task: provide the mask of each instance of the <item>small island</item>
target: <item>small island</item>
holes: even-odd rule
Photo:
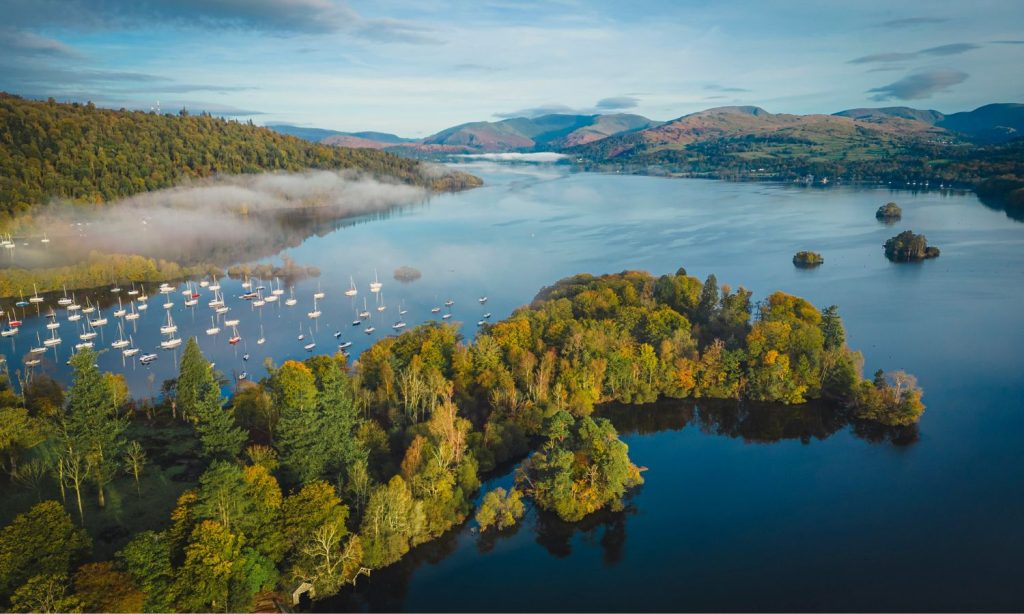
[[[940,253],[939,248],[927,245],[927,238],[923,235],[916,235],[910,230],[899,233],[884,243],[886,257],[893,262],[903,262],[918,261],[938,257]]]
[[[819,253],[808,251],[801,251],[793,256],[793,264],[800,268],[813,268],[819,266],[824,262],[823,257]]]
[[[890,202],[878,208],[876,212],[876,219],[889,223],[895,222],[901,220],[902,216],[902,209],[894,202]]]
[[[394,271],[393,275],[394,279],[402,283],[411,283],[421,278],[422,274],[418,269],[410,266],[401,266]]]

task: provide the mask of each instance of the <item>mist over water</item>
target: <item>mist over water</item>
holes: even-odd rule
[[[265,256],[297,243],[309,235],[301,233],[318,221],[333,220],[379,212],[424,201],[429,196],[425,188],[397,183],[390,183],[351,172],[310,171],[299,173],[272,173],[226,176],[190,182],[181,186],[141,194],[97,207],[55,203],[39,216],[43,221],[41,231],[52,239],[44,250],[38,242],[18,251],[16,261],[4,265],[31,266],[53,266],[74,261],[91,251],[132,254],[191,263],[210,262],[223,266],[243,260],[259,245],[269,249],[256,250],[256,256]],[[428,172],[443,173],[443,167]],[[302,236],[295,241],[296,231]]]

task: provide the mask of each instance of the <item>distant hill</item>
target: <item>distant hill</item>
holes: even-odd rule
[[[1024,104],[1014,103],[996,103],[983,106],[971,111],[955,113],[947,115],[935,110],[920,110],[907,107],[899,107],[852,109],[840,112],[836,115],[872,122],[883,123],[894,117],[920,121],[964,135],[977,143],[1000,143],[1024,136]]]
[[[333,147],[312,143],[247,123],[216,118],[209,115],[164,115],[135,111],[100,109],[91,104],[64,104],[51,101],[33,101],[0,92],[0,225],[15,214],[26,212],[54,197],[96,204],[145,191],[169,187],[186,178],[280,170],[297,171],[309,168],[328,169],[353,169],[439,190],[458,189],[480,184],[477,178],[458,172],[440,176],[422,166],[419,162],[384,152]]]
[[[461,149],[467,152],[498,152],[555,149],[595,141],[611,136],[645,129],[657,125],[654,121],[638,115],[624,114],[594,115],[549,114],[533,118],[518,117],[494,122],[481,121],[463,124],[444,130],[421,141],[422,145]]]
[[[360,139],[354,142],[366,141],[388,145],[393,145],[415,141],[415,139],[404,138],[393,134],[372,131],[354,132],[345,132],[328,129],[298,126],[287,124],[268,124],[266,127],[280,133],[304,139],[313,142],[340,145],[344,144],[340,142],[327,140],[336,137]]]

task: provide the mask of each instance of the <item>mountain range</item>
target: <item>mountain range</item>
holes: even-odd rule
[[[832,114],[775,114],[754,106],[717,107],[662,122],[631,114],[583,115],[555,114],[459,124],[418,140],[377,132],[345,132],[287,125],[269,125],[274,130],[316,142],[349,147],[383,149],[405,154],[561,151],[593,159],[610,159],[645,155],[660,151],[685,149],[696,144],[719,143],[747,144],[760,141],[800,148],[819,146],[831,154],[861,155],[872,150],[882,154],[909,141],[986,144],[1006,142],[1024,135],[1024,103],[989,104],[970,111],[949,114],[907,107],[855,108]]]

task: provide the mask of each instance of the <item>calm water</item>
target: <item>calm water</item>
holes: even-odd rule
[[[325,314],[312,326],[306,316],[317,280],[298,285],[299,306],[269,305],[256,313],[238,298],[238,282],[222,281],[245,343],[231,348],[226,331],[211,339],[202,334],[210,322],[205,293],[193,315],[176,292],[174,316],[184,334],[195,334],[219,369],[259,376],[264,355],[279,361],[306,355],[296,337],[300,324],[323,351],[334,349],[336,328],[356,351],[390,330],[401,302],[411,325],[431,317],[430,307],[452,297],[454,318],[471,337],[484,310],[499,319],[530,299],[540,287],[568,274],[643,269],[660,274],[685,266],[689,273],[751,288],[757,299],[778,288],[807,298],[820,306],[840,304],[851,345],[864,351],[867,371],[903,368],[919,377],[928,407],[913,443],[877,443],[828,417],[809,419],[812,408],[795,408],[768,420],[754,408],[713,416],[685,404],[646,409],[644,415],[664,430],[621,424],[634,461],[649,468],[627,511],[572,527],[532,511],[515,534],[483,541],[466,526],[415,552],[409,561],[360,580],[360,588],[325,607],[424,610],[831,610],[894,609],[944,610],[1024,608],[1019,572],[1024,561],[1024,464],[1018,439],[1024,427],[1024,329],[1019,318],[1024,297],[1024,225],[979,204],[975,197],[851,188],[811,189],[800,187],[601,175],[567,175],[557,168],[472,166],[489,186],[314,237],[286,253],[301,264],[321,267]],[[897,266],[884,260],[881,243],[904,228],[923,233],[943,251],[939,260]],[[375,267],[380,273],[387,312],[372,312],[378,332],[371,339],[352,326],[353,302],[342,295],[351,274],[359,285],[359,307]],[[146,394],[148,373],[158,382],[173,375],[175,355],[164,352],[152,367],[122,367],[120,356],[110,351],[101,358],[101,367],[126,371],[134,392]],[[158,343],[162,301],[150,287],[150,311],[138,321],[137,342],[149,351]],[[15,370],[41,323],[29,319],[19,335],[0,344]],[[876,207],[894,199],[904,208],[903,221],[890,228],[873,219]],[[790,263],[794,251],[821,251],[826,263],[816,270],[798,270]],[[74,340],[64,322],[65,342],[43,367],[60,375]],[[422,270],[422,280],[400,285],[390,273],[405,264]],[[117,335],[113,316],[106,310],[105,346]],[[261,320],[269,342],[255,346]]]

